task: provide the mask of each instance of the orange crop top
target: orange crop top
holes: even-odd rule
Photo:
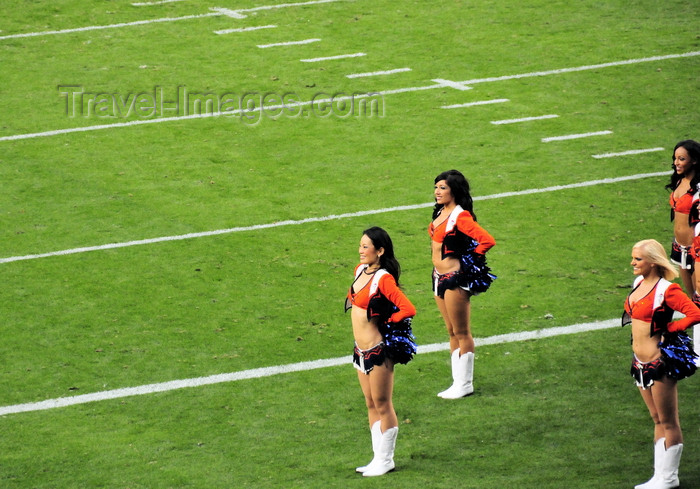
[[[434,222],[431,222],[428,227],[428,231],[430,235],[432,240],[439,243],[442,243],[446,234],[446,227],[447,219],[442,222],[435,227]]]
[[[689,215],[691,212],[693,201],[693,193],[684,193],[680,198],[676,199],[673,191],[669,198],[669,203],[673,211],[679,213]]]
[[[359,291],[355,292],[353,291],[353,287],[351,287],[348,293],[348,297],[350,304],[365,310],[369,307],[369,302],[370,298],[369,293],[371,281],[370,279]]]
[[[357,292],[353,291],[352,285],[347,293],[346,310],[353,306],[366,310],[370,309],[370,302],[379,297],[382,296],[394,305],[398,310],[389,316],[387,322],[397,323],[407,318],[415,316],[416,312],[415,308],[402,291],[398,287],[394,278],[390,273],[385,273],[379,278],[377,290],[371,293],[373,278]],[[363,272],[358,272],[359,267],[367,268],[359,264],[356,268],[356,276]],[[378,314],[372,314],[373,317]]]
[[[663,293],[663,302],[654,308],[656,293],[660,280],[647,295],[635,302],[631,302],[628,296],[625,302],[625,311],[631,318],[650,323],[650,336],[666,331],[673,332],[682,331],[700,322],[700,310],[685,294],[677,283],[671,283]],[[671,322],[673,311],[677,311],[685,315],[685,317]],[[633,291],[639,286],[636,285]]]
[[[446,236],[453,234],[457,230],[478,242],[478,244],[474,250],[477,253],[484,254],[496,244],[495,239],[475,221],[470,212],[462,209],[457,216],[454,224],[450,230],[447,229],[447,223],[454,217],[452,215],[436,226],[431,222],[428,227],[428,232],[432,240],[438,243],[443,243]]]
[[[647,295],[635,302],[631,302],[628,295],[625,305],[625,309],[631,318],[647,322],[651,322],[652,320],[654,310],[653,305],[656,285]]]

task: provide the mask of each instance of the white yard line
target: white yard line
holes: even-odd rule
[[[431,81],[438,83],[440,86],[452,88],[462,91],[471,90],[473,87],[468,86],[462,83],[444,79],[434,79]]]
[[[700,51],[685,52],[687,53],[665,55],[625,60],[591,65],[535,72],[486,78],[468,80],[460,83],[464,85],[521,79],[526,78],[543,76],[593,70],[634,64],[658,61],[680,58],[700,56]]]
[[[267,44],[257,45],[258,48],[265,48],[285,46],[302,45],[313,43],[322,41],[316,37],[311,39],[307,39],[298,41],[294,41],[280,42]]]
[[[306,6],[329,3],[334,3],[340,1],[346,1],[344,0],[315,0],[311,1],[294,3],[289,3],[273,5],[267,5],[244,9],[237,9],[236,12],[253,12],[265,10],[271,10],[276,9],[293,7]]]
[[[172,117],[165,117],[154,119],[139,119],[126,122],[79,127],[62,129],[33,133],[27,133],[8,136],[0,137],[0,141],[8,141],[29,139],[82,132],[111,129],[115,128],[126,127],[165,122],[218,117],[219,114],[207,113],[201,114],[194,114]]]
[[[160,1],[144,2],[139,2],[133,3],[130,5],[135,6],[153,6],[183,1],[185,0],[158,0]]]
[[[553,114],[547,114],[549,115],[536,116],[513,119],[495,121],[491,121],[491,124],[498,125],[518,123],[523,122],[540,120],[547,119],[557,118],[560,116]]]
[[[588,133],[574,134],[559,136],[542,138],[541,141],[544,142],[560,141],[565,140],[577,139],[596,136],[613,134],[613,132],[609,130],[602,130],[604,131],[590,132]]]
[[[357,53],[345,54],[332,56],[312,58],[308,59],[300,59],[301,62],[309,63],[325,61],[330,60],[337,60],[341,59],[361,57],[366,56],[367,53],[359,52]]]
[[[509,102],[509,99],[492,99],[494,100],[476,101],[467,103],[450,105],[445,106],[441,106],[442,109],[452,109],[469,107],[476,106],[492,104]]]
[[[662,147],[654,147],[656,148],[643,149],[623,151],[624,152],[610,153],[592,155],[592,157],[598,159],[622,156],[632,155],[653,152],[663,151],[666,150]]]
[[[293,7],[330,3],[347,0],[317,0],[305,2],[262,6],[245,9],[228,9],[216,7],[212,8],[210,13],[177,17],[171,17],[120,23],[115,24],[92,26],[46,31],[22,33],[0,36],[0,40],[64,34],[118,28],[151,24],[165,22],[170,22],[217,16],[226,16],[234,18],[242,19],[247,17],[242,13]],[[136,4],[141,6],[148,5],[153,5],[161,3],[169,3],[166,1],[152,3]]]
[[[247,17],[237,11],[225,8],[217,7],[213,7],[209,9],[212,11],[217,12],[224,16],[236,19],[244,19]]]
[[[232,33],[240,33],[254,31],[258,30],[265,29],[277,28],[277,25],[264,25],[260,26],[255,26],[240,28],[233,28],[214,31],[214,33],[220,35]]]
[[[405,67],[407,68],[401,68],[388,70],[371,72],[363,73],[351,74],[345,76],[352,79],[356,78],[378,76],[406,72],[412,71],[411,68]]]
[[[28,260],[60,256],[89,252],[174,241],[265,229],[316,222],[322,222],[392,212],[421,209],[433,206],[434,202],[420,204],[399,206],[386,208],[295,220],[289,220],[263,224],[170,236],[76,248],[44,253],[0,258],[0,264]],[[487,196],[474,196],[475,201],[503,198],[564,190],[640,179],[652,177],[667,176],[670,172],[656,172],[581,182],[577,183],[487,195]]]
[[[132,120],[127,122],[88,126],[55,130],[37,133],[29,133],[0,137],[0,142],[7,141],[29,139],[82,132],[111,129],[121,127],[126,127],[172,121],[177,121],[208,118],[215,118],[224,115],[228,117],[243,114],[247,114],[263,110],[271,111],[280,110],[284,110],[295,107],[302,107],[340,102],[344,100],[356,100],[364,98],[369,98],[380,95],[381,92],[366,94],[355,94],[350,96],[346,96],[321,99],[316,99],[309,101],[293,102],[272,106],[261,106],[251,109],[239,109],[218,113],[214,112],[198,113],[179,116]]]
[[[52,399],[36,402],[4,406],[0,408],[0,416],[52,409],[88,403],[175,390],[244,380],[262,378],[277,375],[351,364],[352,356],[345,356],[276,366],[259,368],[230,373],[158,383],[73,396]],[[610,320],[521,332],[499,335],[483,338],[475,338],[475,343],[478,347],[490,345],[532,340],[613,328],[620,325],[620,319],[610,319]],[[418,346],[418,354],[423,354],[449,350],[449,342]]]
[[[129,22],[108,25],[88,26],[75,28],[38,32],[23,33],[0,36],[0,40],[20,38],[24,38],[41,36],[62,34],[84,32],[108,29],[112,29],[133,26],[147,25],[156,23],[169,22],[219,16],[223,14],[216,12],[209,13],[183,16],[179,17],[170,17]]]

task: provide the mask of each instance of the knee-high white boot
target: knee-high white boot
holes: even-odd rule
[[[674,489],[679,487],[678,469],[683,448],[683,444],[677,444],[666,449],[662,466],[661,474],[653,484],[649,486],[649,489]]]
[[[468,352],[460,356],[457,348],[457,354],[456,361],[453,365],[453,372],[454,384],[447,390],[440,393],[439,396],[445,399],[456,399],[467,396],[473,393],[474,352]]]
[[[457,375],[458,369],[457,365],[460,355],[460,349],[458,348],[452,352],[451,357],[451,370],[453,381],[452,385],[447,389],[438,393],[438,397],[443,397],[447,394],[452,392],[455,388],[455,386],[458,382]]]
[[[356,468],[356,472],[363,473],[372,462],[376,459],[378,452],[379,445],[381,438],[382,433],[381,430],[381,421],[376,421],[371,427],[371,435],[373,454],[373,458],[371,462],[365,466],[361,466]]]
[[[380,476],[395,469],[395,464],[393,459],[396,441],[398,433],[398,426],[386,430],[381,435],[377,455],[362,474],[366,477]]]
[[[654,444],[654,473],[651,479],[645,483],[635,486],[635,489],[653,489],[657,481],[661,476],[666,449],[665,448],[665,438],[661,438]]]

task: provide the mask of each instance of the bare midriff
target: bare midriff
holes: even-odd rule
[[[674,236],[676,241],[683,246],[691,246],[693,242],[694,236],[693,228],[689,224],[689,216],[686,214],[676,212],[674,219]]]
[[[432,262],[435,269],[439,274],[443,274],[459,270],[460,268],[460,263],[457,258],[451,257],[442,258],[442,243],[431,240],[432,256]]]
[[[354,305],[353,304],[351,311],[351,316],[354,338],[357,345],[360,349],[365,350],[372,348],[382,341],[382,337],[376,324],[376,323],[367,319],[367,310]]]
[[[658,346],[661,334],[650,336],[650,323],[642,320],[632,319],[632,345],[633,351],[637,359],[641,362],[647,363],[655,360],[661,356],[661,352]]]

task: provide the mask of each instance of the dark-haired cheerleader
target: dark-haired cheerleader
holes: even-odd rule
[[[665,186],[670,192],[669,201],[674,229],[674,238],[671,249],[670,261],[679,267],[681,280],[687,294],[692,295],[694,291],[693,277],[694,269],[690,250],[694,237],[691,214],[695,194],[700,184],[700,144],[693,140],[686,140],[676,143],[672,155],[672,172],[670,182]]]
[[[411,321],[416,312],[415,308],[399,288],[400,265],[394,255],[393,244],[387,232],[380,227],[373,227],[363,232],[359,248],[360,263],[355,269],[355,278],[346,298],[346,311],[350,309],[355,343],[353,362],[358,372],[358,377],[367,407],[374,457],[368,465],[356,468],[366,477],[383,475],[395,468],[393,457],[398,430],[398,421],[392,399],[395,363],[408,363],[417,351],[411,328]]]
[[[495,239],[476,222],[468,181],[458,170],[450,170],[442,173],[435,178],[434,196],[436,202],[433,212],[433,219],[428,229],[431,238],[433,270],[433,289],[436,302],[445,323],[449,337],[453,384],[448,388],[437,395],[446,399],[456,399],[473,394],[474,352],[474,341],[471,331],[471,297],[487,290],[495,277],[486,264],[485,253],[495,245]]]

